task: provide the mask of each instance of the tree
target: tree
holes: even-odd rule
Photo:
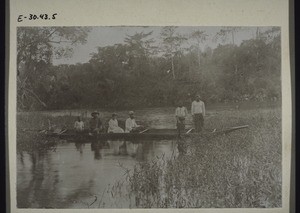
[[[129,62],[132,66],[132,68],[137,75],[140,76],[148,70],[149,70],[149,58],[154,54],[157,47],[155,46],[154,45],[154,41],[155,42],[153,38],[147,38],[152,35],[152,31],[148,33],[140,32],[141,33],[136,33],[133,35],[127,35],[127,36],[124,41],[128,46],[128,53],[130,58],[130,62]]]
[[[219,32],[217,32],[214,38],[215,42],[216,41],[220,39],[224,42],[229,39],[229,35],[231,35],[231,45],[235,46],[235,35],[238,31],[242,30],[242,27],[222,27]],[[238,72],[238,66],[236,61],[237,57],[236,53],[234,51],[232,56],[234,60],[233,65],[234,63],[234,73],[237,74]]]
[[[54,80],[54,76],[51,75],[50,69],[53,57],[69,57],[72,53],[72,47],[77,44],[82,44],[86,42],[86,38],[90,29],[86,27],[21,27],[17,29],[17,46],[18,92],[18,102],[22,108],[29,108],[35,106],[30,106],[34,101],[25,101],[28,100],[33,100],[43,106],[46,107],[46,104],[40,94],[41,88],[48,90],[50,88],[43,88],[43,84],[51,88],[51,84]],[[49,81],[45,80],[49,78]]]
[[[274,41],[279,39],[280,41],[280,37],[281,33],[280,27],[271,27],[271,28],[264,31],[265,32],[260,32],[260,38],[264,40],[266,43],[270,43]]]
[[[201,51],[201,44],[206,40],[208,36],[205,32],[206,31],[201,31],[197,30],[192,33],[190,37],[195,40],[197,45],[198,60],[199,70],[201,67],[201,63],[200,59]]]
[[[215,42],[216,41],[220,39],[221,39],[223,43],[224,42],[229,39],[229,36],[231,36],[231,44],[234,45],[235,45],[235,34],[243,28],[241,27],[222,27],[219,32],[217,32],[214,38]]]
[[[163,27],[161,34],[162,42],[162,50],[164,53],[164,55],[166,58],[171,60],[171,67],[173,79],[175,79],[176,78],[174,64],[174,57],[182,51],[182,43],[188,39],[181,35],[175,33],[177,27],[171,26],[165,26],[167,27]]]
[[[115,44],[115,45],[103,47],[98,47],[98,52],[93,54],[91,59],[88,63],[92,64],[93,69],[91,75],[95,76],[91,80],[91,85],[98,85],[96,91],[98,91],[99,95],[106,103],[111,103],[122,100],[121,96],[125,93],[128,88],[126,80],[131,74],[129,61],[130,57],[127,44]]]

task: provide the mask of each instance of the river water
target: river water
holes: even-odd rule
[[[117,182],[123,182],[126,186],[126,177],[124,174],[127,169],[132,170],[137,163],[142,162],[149,162],[154,159],[162,156],[166,159],[177,154],[177,142],[168,140],[152,141],[147,140],[135,141],[134,142],[126,141],[104,141],[82,143],[78,143],[71,141],[63,141],[58,143],[54,150],[50,149],[35,150],[30,152],[20,151],[17,154],[17,204],[19,208],[124,208],[133,207],[129,200],[120,199],[110,193],[112,188]],[[150,110],[144,109],[135,111],[138,122],[142,121],[146,122],[147,127],[158,128],[176,128],[174,113],[175,109],[155,109]],[[42,116],[72,116],[83,115],[87,120],[92,110],[86,111],[78,110],[74,111],[38,112]],[[124,120],[128,116],[127,111],[118,111],[119,119]],[[101,111],[101,118],[110,116],[112,112]],[[191,127],[191,118],[188,118],[187,128]],[[122,189],[123,193],[127,193],[125,185]],[[97,196],[97,202],[93,202]]]
[[[103,142],[80,143],[70,142],[62,142],[57,145],[54,150],[48,150],[38,151],[31,153],[24,152],[18,153],[17,168],[17,199],[19,208],[102,208],[127,208],[131,206],[128,200],[115,199],[110,190],[116,182],[125,180],[124,174],[127,169],[132,170],[136,163],[148,161],[157,157],[163,157],[168,158],[177,154],[177,148],[176,141],[168,141],[141,141],[137,142],[123,141],[107,141],[103,146]]]

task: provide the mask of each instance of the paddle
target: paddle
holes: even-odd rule
[[[149,130],[148,127],[147,129],[140,131],[139,134],[143,133]]]
[[[67,130],[68,129],[64,129],[57,134],[59,135],[65,133]]]
[[[185,133],[188,134],[195,128],[192,128],[190,129]]]
[[[250,126],[248,125],[245,125],[241,126],[233,127],[223,130],[217,131],[213,131],[213,133],[220,134],[224,134],[237,130],[247,128]]]
[[[250,126],[248,125],[244,125],[242,126],[232,127],[224,131],[227,132],[225,133],[229,132],[241,129],[247,128]]]

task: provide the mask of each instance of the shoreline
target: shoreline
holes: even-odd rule
[[[282,104],[281,101],[261,101],[263,102],[255,101],[242,101],[242,102],[212,103],[205,104],[207,109],[213,109],[211,110],[227,107],[227,108],[240,109],[251,109],[251,107],[268,108],[272,108],[281,107]],[[176,108],[176,106],[155,106],[153,107],[147,107],[125,108],[117,108],[107,107],[109,108],[101,107],[97,108],[93,107],[89,108],[65,109],[44,110],[26,111],[17,111],[17,114],[28,113],[45,113],[54,112],[52,113],[67,111],[69,112],[88,111],[88,112],[96,110],[100,111],[113,112],[115,111],[144,110],[163,109]],[[191,106],[186,106],[189,111],[190,107]]]

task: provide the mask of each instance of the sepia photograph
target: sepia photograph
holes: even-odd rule
[[[16,31],[16,165],[16,207],[22,209],[134,209],[215,208],[283,208],[283,164],[282,105],[283,101],[282,78],[282,28],[277,26],[88,26],[17,26]]]

